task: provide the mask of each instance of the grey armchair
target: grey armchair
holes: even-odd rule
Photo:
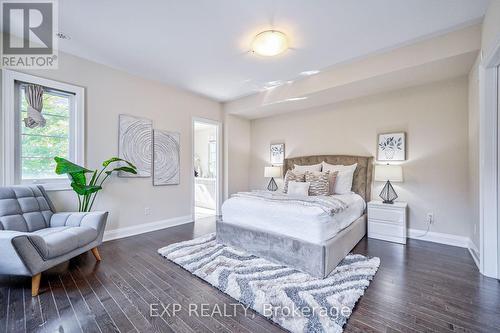
[[[41,273],[50,268],[85,252],[91,250],[97,261],[101,260],[97,247],[101,244],[108,214],[107,212],[73,213],[56,213],[52,203],[42,186],[13,186],[9,187],[0,187],[0,274],[32,276],[32,296],[38,295]]]

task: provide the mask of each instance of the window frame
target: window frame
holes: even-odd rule
[[[3,170],[0,181],[3,185],[30,184],[42,185],[47,191],[63,190],[67,190],[71,189],[69,179],[37,179],[21,182],[20,145],[20,137],[22,129],[20,125],[20,112],[18,102],[20,97],[17,88],[20,83],[31,83],[41,85],[47,88],[68,93],[72,95],[73,102],[71,103],[70,114],[70,155],[73,162],[80,165],[85,165],[84,142],[85,144],[85,120],[84,97],[84,88],[19,72],[8,70],[2,70],[2,94],[3,98],[2,111],[2,127],[4,134],[2,148],[2,162]]]

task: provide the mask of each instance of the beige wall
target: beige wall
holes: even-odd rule
[[[232,194],[240,191],[244,191],[248,190],[249,182],[250,161],[251,133],[250,120],[226,113],[224,121],[224,142],[225,164],[224,168],[225,172],[225,200]]]
[[[466,236],[470,233],[470,208],[468,193],[468,141],[467,130],[468,108],[468,84],[466,76],[460,78],[358,99],[340,104],[267,118],[253,120],[251,129],[252,157],[250,169],[250,188],[264,188],[268,181],[262,177],[264,166],[269,163],[269,143],[283,141],[286,145],[286,156],[296,156],[322,154],[347,154],[376,156],[377,133],[392,131],[405,131],[407,135],[407,161],[403,164],[405,183],[394,185],[401,199],[409,203],[409,228],[426,230],[426,213],[433,212],[435,216],[435,222],[430,231]],[[373,197],[377,197],[383,184],[376,183],[373,190]]]
[[[192,144],[191,128],[193,116],[221,120],[221,108],[219,103],[161,83],[145,79],[102,65],[66,54],[60,54],[58,70],[46,70],[30,71],[31,74],[85,87],[86,119],[86,163],[89,168],[97,168],[103,160],[118,154],[118,115],[122,113],[144,117],[152,119],[155,128],[180,132],[181,158],[181,174],[180,185],[166,186],[152,186],[152,178],[142,178],[128,179],[112,177],[99,195],[95,209],[110,211],[107,230],[114,229],[177,217],[191,215],[191,197],[192,193],[191,178],[193,173],[191,168]],[[50,192],[58,210],[70,210],[75,208],[76,198],[72,191]],[[150,209],[150,215],[144,215],[146,206]]]

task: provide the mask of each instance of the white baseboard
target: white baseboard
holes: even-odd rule
[[[468,237],[442,233],[434,232],[428,232],[424,236],[425,230],[412,229],[408,229],[407,237],[413,239],[427,241],[432,242],[461,247],[464,248],[468,248],[470,240]]]
[[[193,222],[193,219],[191,215],[186,215],[188,216],[183,216],[164,220],[141,224],[134,226],[127,227],[106,231],[104,232],[103,241],[107,241],[127,237],[132,236],[165,228],[179,225],[191,222]]]
[[[466,248],[469,250],[470,254],[478,268],[480,267],[479,262],[479,252],[477,248],[470,238],[464,236],[460,236],[442,233],[434,232],[428,232],[424,236],[425,230],[412,229],[408,229],[407,237],[413,239],[433,242],[448,245]]]
[[[469,239],[469,243],[468,248],[471,255],[478,269],[480,269],[480,264],[479,251],[475,244],[474,244],[472,240]]]

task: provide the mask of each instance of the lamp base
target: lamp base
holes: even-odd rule
[[[385,185],[379,195],[383,200],[384,205],[385,204],[393,204],[395,199],[399,198],[390,182],[391,181],[387,181]]]
[[[278,187],[273,177],[272,177],[267,187],[268,190],[271,191],[275,191],[279,188]]]

